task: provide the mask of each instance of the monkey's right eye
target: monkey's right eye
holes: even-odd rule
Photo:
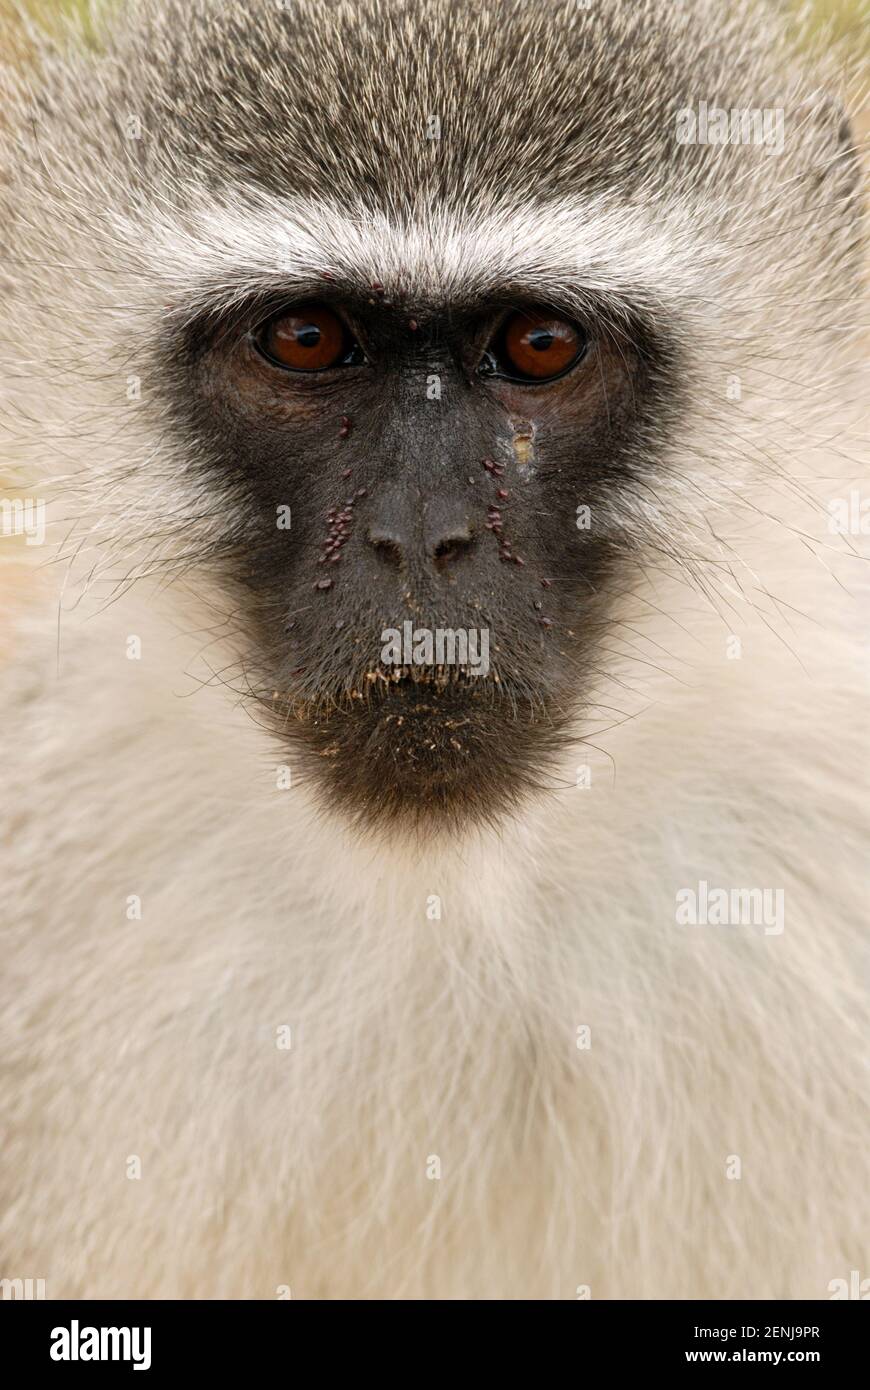
[[[261,354],[274,364],[288,370],[300,372],[317,372],[340,366],[358,365],[364,361],[362,351],[339,316],[326,304],[306,303],[282,310],[254,332],[253,340]]]
[[[499,376],[522,383],[542,385],[566,375],[584,356],[589,346],[589,337],[579,325],[547,310],[529,310],[512,313],[503,324],[495,340],[487,350],[478,370],[482,376]]]

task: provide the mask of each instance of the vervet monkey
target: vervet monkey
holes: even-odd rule
[[[24,535],[4,541],[2,689],[4,849],[2,1275],[44,1277],[48,1297],[429,1298],[824,1297],[867,1265],[866,1200],[867,643],[865,469],[859,449],[861,277],[860,168],[834,59],[810,59],[763,4],[513,0],[137,0],[52,45],[5,79],[2,206],[5,517]]]

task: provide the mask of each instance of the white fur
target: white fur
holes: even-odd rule
[[[324,273],[348,279],[364,291],[377,279],[388,294],[404,290],[409,296],[437,304],[450,303],[458,294],[477,299],[508,282],[518,292],[544,297],[581,284],[586,295],[618,297],[621,293],[669,307],[700,291],[712,248],[698,235],[689,212],[678,204],[656,214],[606,199],[539,203],[507,197],[489,208],[424,210],[418,218],[396,218],[362,205],[352,210],[323,199],[270,199],[254,188],[234,188],[232,197],[216,205],[213,193],[194,187],[186,190],[183,220],[176,209],[152,207],[112,219],[119,242],[143,242],[143,221],[147,229],[143,246],[167,294],[177,296],[190,314],[205,307],[230,307],[264,288],[320,285]],[[693,255],[674,254],[689,246]]]

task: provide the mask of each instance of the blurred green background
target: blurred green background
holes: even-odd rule
[[[814,0],[811,6],[817,24],[830,23],[836,37],[847,40],[853,48],[866,56],[870,56],[870,5],[867,0]]]

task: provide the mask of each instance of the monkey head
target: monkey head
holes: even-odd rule
[[[39,100],[32,166],[54,242],[38,273],[67,264],[42,326],[57,335],[57,294],[65,295],[66,356],[95,393],[134,364],[149,389],[119,448],[117,413],[96,404],[89,420],[96,491],[110,499],[140,491],[116,516],[114,551],[145,495],[167,519],[160,552],[187,573],[207,570],[232,609],[242,692],[330,804],[360,824],[432,830],[499,818],[545,784],[613,657],[614,602],[642,574],[672,562],[690,568],[713,533],[707,512],[769,460],[771,433],[722,423],[729,370],[750,374],[787,356],[793,386],[814,369],[795,301],[855,259],[848,205],[855,187],[835,109],[810,104],[769,21],[717,12],[714,52],[706,5],[453,4],[450,0],[212,4],[145,1],[128,12],[96,61],[63,70]],[[786,105],[801,113],[782,151],[679,141],[688,77],[725,110]],[[815,344],[836,345],[837,313],[822,305],[813,314]],[[779,248],[784,193],[802,236]],[[753,25],[751,83],[740,77],[748,23]],[[31,221],[22,237],[46,242]]]

